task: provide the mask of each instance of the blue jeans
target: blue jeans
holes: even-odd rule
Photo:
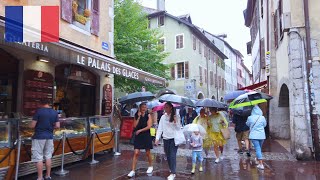
[[[254,146],[256,153],[257,158],[258,160],[262,160],[263,159],[262,152],[262,147],[264,140],[262,139],[251,139],[251,141]]]
[[[167,157],[167,161],[168,161],[169,168],[172,174],[176,174],[176,157],[178,146],[175,146],[175,144],[174,139],[171,139],[167,140],[165,139],[163,140],[164,144],[164,150]]]
[[[197,157],[200,162],[201,164],[203,161],[202,151],[192,151],[192,164],[196,164],[197,159]]]

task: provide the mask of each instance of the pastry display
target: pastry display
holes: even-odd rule
[[[104,127],[100,126],[90,123],[90,128],[93,129],[100,129]]]
[[[78,132],[78,131],[66,129],[61,129],[63,130],[58,130],[54,132],[54,135],[59,136],[60,136],[64,133],[68,134],[66,135],[71,134],[77,134]]]

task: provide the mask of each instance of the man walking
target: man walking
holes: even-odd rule
[[[32,138],[32,161],[36,163],[38,174],[38,180],[43,180],[43,161],[45,158],[46,171],[46,175],[44,179],[49,180],[51,179],[50,172],[51,174],[51,160],[54,149],[53,138],[53,132],[54,128],[60,128],[60,124],[58,121],[58,113],[50,107],[49,102],[45,100],[41,102],[41,108],[38,109],[33,117],[32,123],[30,127],[35,129],[34,134]]]
[[[233,110],[233,116],[232,121],[235,125],[236,136],[239,148],[238,153],[242,154],[243,152],[241,140],[245,142],[245,144],[247,154],[247,156],[251,157],[249,146],[249,129],[250,129],[246,124],[246,123],[248,116],[241,110]]]

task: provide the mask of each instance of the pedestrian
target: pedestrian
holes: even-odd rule
[[[197,159],[200,161],[200,165],[199,170],[201,173],[203,170],[202,164],[203,162],[203,158],[202,153],[203,147],[202,149],[203,143],[203,139],[201,135],[200,136],[199,127],[197,130],[196,128],[191,137],[190,143],[192,150],[192,168],[191,173],[194,174],[195,172],[196,165]]]
[[[46,100],[41,100],[41,106],[36,112],[33,117],[31,124],[31,128],[34,128],[34,134],[32,138],[32,161],[36,163],[38,174],[38,180],[51,180],[51,165],[52,161],[51,160],[53,152],[54,152],[53,135],[54,128],[60,128],[60,125],[57,111],[56,111],[50,107],[50,102]],[[46,176],[43,178],[43,160],[45,160],[46,172]]]
[[[186,124],[191,124],[193,121],[197,116],[197,114],[195,110],[194,111],[192,107],[188,107],[188,111],[185,116],[185,124],[188,125]]]
[[[203,107],[200,111],[200,115],[196,117],[193,121],[193,124],[197,124],[203,126],[207,133],[207,136],[204,138],[203,143],[203,147],[205,151],[206,156],[208,156],[208,153],[210,149],[213,145],[213,141],[211,133],[211,123],[209,121],[208,117],[205,112],[205,110]]]
[[[222,158],[223,160],[223,147],[227,142],[224,138],[222,134],[221,129],[226,128],[228,128],[228,123],[227,121],[221,113],[217,111],[217,108],[210,108],[211,115],[209,117],[209,121],[210,121],[212,125],[211,130],[213,132],[207,134],[210,135],[213,140],[214,148],[214,150],[216,157],[215,163],[219,163]]]
[[[145,149],[147,158],[148,158],[148,164],[149,164],[148,168],[146,172],[147,174],[151,174],[153,172],[152,159],[151,153],[150,150],[153,149],[152,139],[150,131],[150,129],[152,125],[152,119],[150,114],[148,114],[147,107],[146,103],[142,102],[139,106],[138,112],[135,114],[134,121],[134,130],[135,134],[134,143],[134,153],[131,172],[126,176],[131,177],[135,176],[135,171],[138,158],[141,149]]]
[[[255,105],[252,110],[252,112],[250,116],[249,116],[246,124],[250,127],[250,129],[249,138],[254,146],[256,153],[256,163],[258,160],[258,164],[257,168],[263,170],[264,168],[263,162],[262,147],[264,140],[266,139],[265,130],[266,124],[267,126],[266,120],[261,109],[256,105]]]
[[[175,145],[174,137],[176,132],[181,129],[181,123],[179,114],[176,114],[175,108],[173,107],[172,103],[168,102],[165,105],[165,112],[162,116],[160,120],[156,135],[156,139],[155,144],[158,146],[161,135],[163,136],[164,148],[165,153],[167,157],[168,164],[170,169],[170,174],[167,179],[171,180],[175,179],[176,175],[176,157],[178,146]]]
[[[245,146],[247,155],[249,157],[251,156],[249,146],[249,129],[250,129],[246,124],[248,116],[244,115],[242,111],[243,110],[239,110],[235,109],[234,111],[233,109],[233,114],[232,121],[235,125],[236,139],[237,137],[238,146],[239,148],[238,153],[242,154],[243,153],[242,142],[243,141],[245,142]]]

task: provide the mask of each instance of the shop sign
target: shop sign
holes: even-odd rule
[[[266,76],[269,76],[270,74],[270,51],[267,51],[266,54],[266,58],[265,56],[266,62]]]
[[[109,84],[105,84],[103,87],[103,92],[102,109],[102,115],[110,115],[112,112],[112,105],[113,103],[112,99],[113,101],[112,94],[112,86]]]
[[[132,117],[123,117],[121,122],[120,135],[121,138],[130,139],[132,136],[134,122],[134,118]]]

